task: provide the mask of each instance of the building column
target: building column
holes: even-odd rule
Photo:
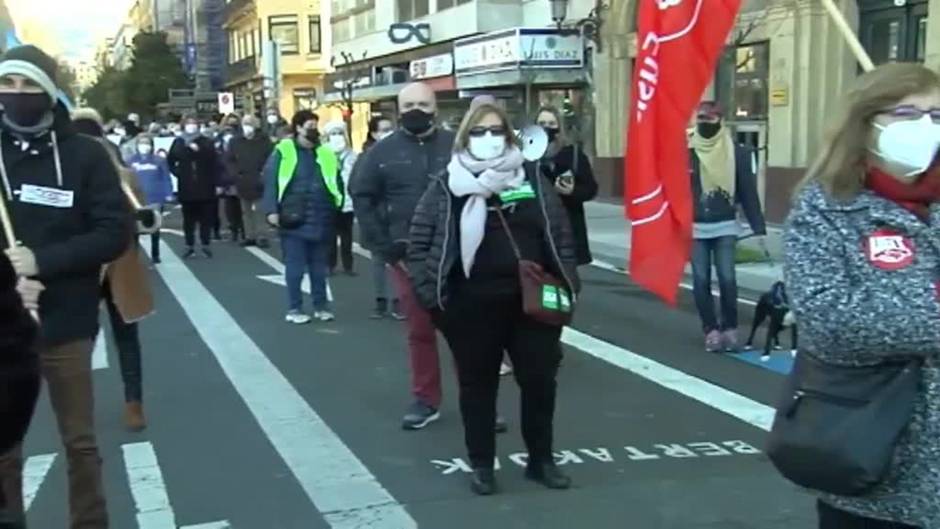
[[[940,71],[940,0],[930,0],[928,4],[928,15],[926,45],[926,55],[925,64],[936,71]]]
[[[824,140],[826,128],[844,103],[844,95],[857,75],[857,63],[842,36],[823,7],[815,3],[800,4],[789,13],[772,14],[768,19],[768,35],[771,41],[769,81],[771,97],[768,119],[768,153],[766,177],[766,209],[768,220],[781,223],[788,211],[792,190],[805,174],[805,169],[817,154]],[[855,0],[839,0],[840,5],[853,27],[858,27],[858,10]]]
[[[594,53],[593,84],[589,89],[593,90],[596,158],[594,170],[601,196],[623,196],[623,168],[631,90],[632,62],[629,53],[635,19],[635,0],[611,0],[609,9],[604,16],[604,24],[600,30],[603,41],[603,53]]]

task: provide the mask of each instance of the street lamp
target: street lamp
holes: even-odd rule
[[[551,6],[552,19],[558,26],[560,28],[567,16],[568,0],[550,0]]]

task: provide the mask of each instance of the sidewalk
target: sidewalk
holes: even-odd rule
[[[598,202],[589,202],[584,204],[591,250],[596,260],[602,261],[627,270],[630,245],[630,227],[624,215],[623,205]],[[770,263],[750,263],[737,265],[737,279],[739,287],[746,297],[755,297],[768,290],[775,281],[782,279],[782,231],[775,227],[768,227],[768,234],[765,240],[771,259]],[[740,245],[763,252],[755,237],[742,241]],[[687,264],[685,276],[687,282],[691,282],[691,266]]]

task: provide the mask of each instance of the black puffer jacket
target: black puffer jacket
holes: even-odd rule
[[[543,160],[540,164],[545,175],[554,183],[560,175],[570,171],[574,176],[574,192],[570,195],[559,195],[569,215],[577,247],[578,265],[590,264],[593,260],[590,249],[585,212],[584,203],[592,200],[596,197],[598,190],[598,185],[594,176],[590,161],[580,148],[571,145],[563,147],[551,160]]]
[[[187,140],[181,137],[175,140],[168,154],[167,160],[171,171],[178,179],[178,198],[180,202],[189,202],[210,201],[216,198],[216,187],[220,185],[221,172],[223,168],[213,141],[203,136],[198,136],[191,140]],[[198,151],[194,151],[190,146],[191,142],[196,144]]]
[[[357,165],[350,180],[349,187],[355,209],[355,214],[366,243],[387,262],[394,264],[402,260],[408,242],[409,226],[414,214],[416,204],[429,185],[431,176],[445,169],[451,158],[455,138],[452,132],[438,129],[428,138],[419,138],[401,130],[376,143]]]
[[[229,144],[225,155],[225,159],[229,174],[235,179],[235,183],[239,197],[247,201],[260,200],[263,194],[264,185],[262,174],[265,164],[272,154],[274,147],[269,137],[258,131],[251,139],[240,135],[233,138]]]
[[[39,280],[47,287],[40,299],[41,334],[45,345],[57,345],[80,339],[93,339],[98,331],[98,311],[101,267],[119,257],[127,248],[133,236],[133,214],[121,187],[118,173],[110,155],[99,140],[74,132],[67,111],[59,105],[52,134],[45,134],[30,141],[28,149],[23,150],[23,141],[5,131],[1,132],[3,156],[11,190],[22,192],[9,206],[17,238],[35,254],[39,271]],[[0,232],[0,247],[7,247]],[[59,199],[50,201],[50,194]]]
[[[40,385],[38,363],[35,345],[37,326],[25,309],[15,287],[17,279],[7,257],[0,252],[0,422],[0,453],[5,453],[15,445],[21,442],[31,419],[38,395]]]
[[[460,262],[460,251],[456,229],[460,212],[455,205],[457,200],[447,189],[447,172],[439,172],[417,205],[410,229],[410,242],[407,254],[407,266],[417,298],[424,307],[430,310],[445,310],[448,296],[448,282],[451,270]],[[572,292],[580,292],[580,281],[577,270],[577,253],[570,222],[563,204],[549,182],[538,173],[534,164],[526,163],[525,167],[527,179],[536,191],[547,228],[545,234],[546,254],[553,258],[547,270],[557,277],[567,282]]]

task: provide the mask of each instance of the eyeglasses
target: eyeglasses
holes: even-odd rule
[[[907,120],[917,120],[922,119],[924,115],[929,115],[931,119],[934,123],[940,124],[940,108],[933,108],[925,110],[912,105],[903,105],[892,108],[883,110],[878,114],[887,115],[896,118]]]
[[[484,136],[488,132],[494,136],[506,136],[506,128],[502,126],[498,126],[486,127],[478,126],[470,129],[468,133],[470,137],[480,137]]]

